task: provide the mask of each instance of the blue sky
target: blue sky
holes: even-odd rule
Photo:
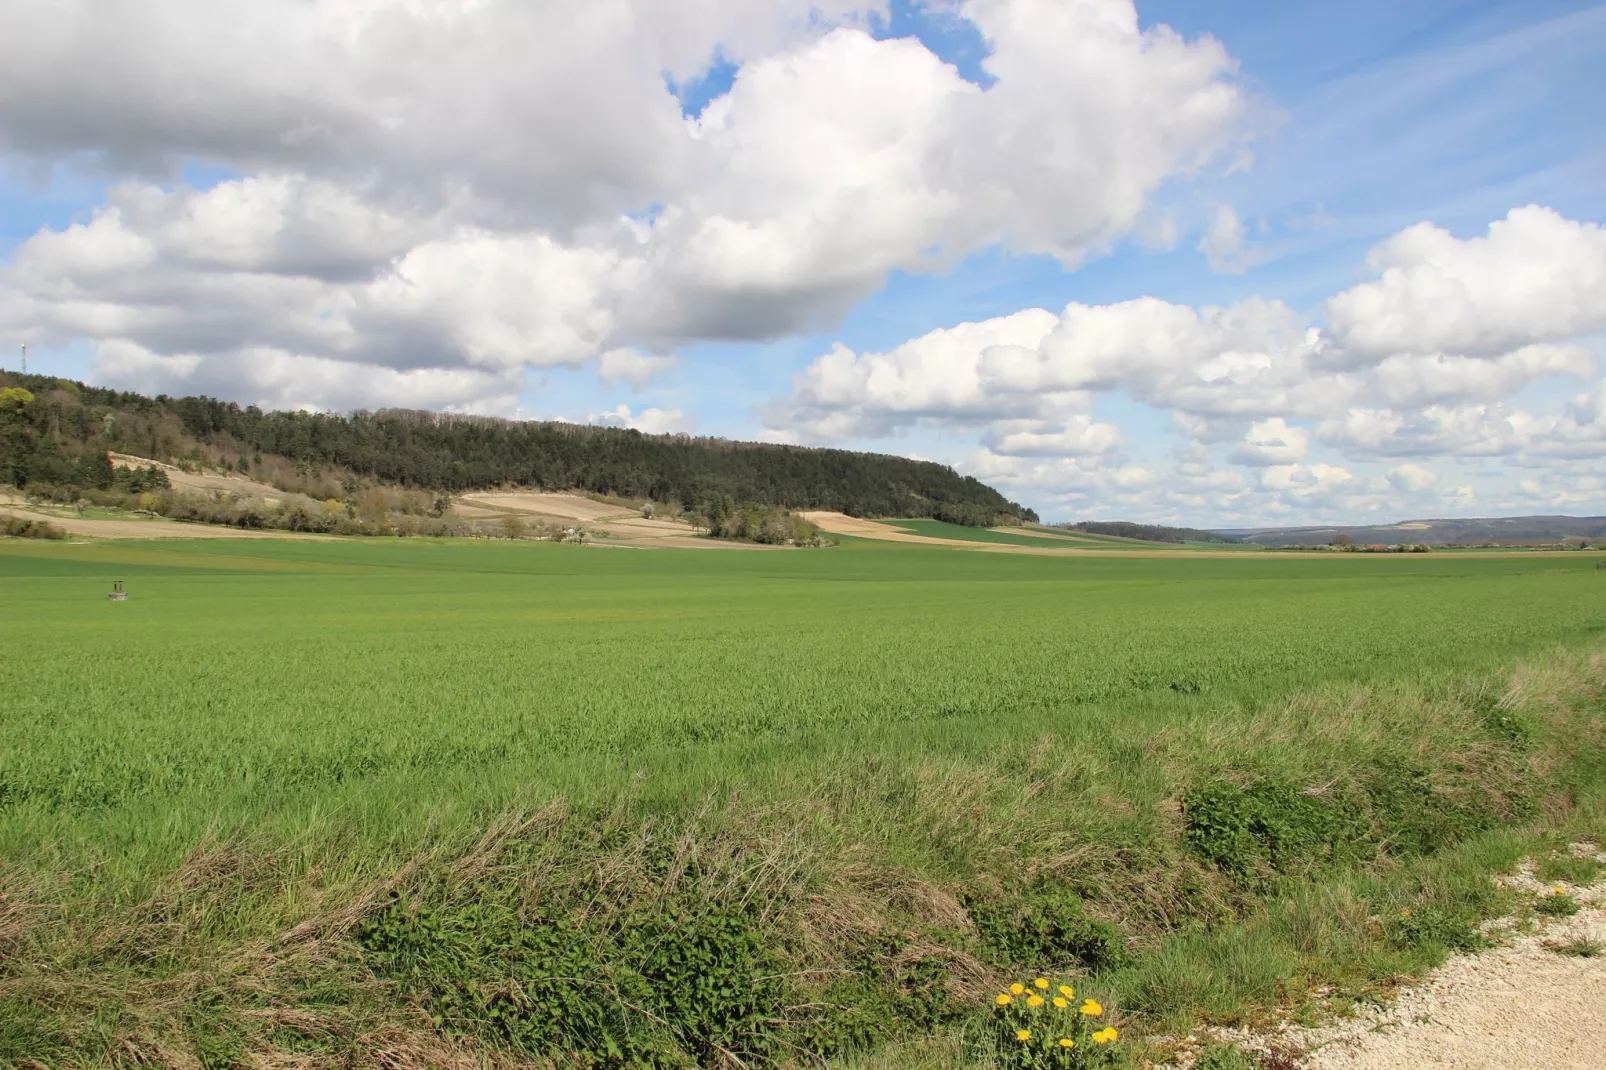
[[[229,30],[181,0],[161,0],[152,60],[192,76],[208,103],[168,99],[135,76],[98,127],[86,92],[25,69],[0,116],[0,339],[31,342],[36,367],[128,387],[335,408],[407,403],[833,445],[938,458],[990,481],[1054,518],[1121,516],[1217,524],[1526,512],[1606,513],[1606,418],[1597,413],[1606,297],[1589,289],[1606,201],[1606,4],[1561,0],[1344,4],[1138,0],[1136,25],[1090,48],[1127,0],[777,5],[773,25],[736,6],[692,28],[645,0],[630,31],[568,44],[598,54],[578,75],[561,54],[508,63],[506,99],[485,102],[504,56],[447,54],[435,76],[462,83],[466,150],[447,158],[454,131],[402,93],[382,119],[320,147],[318,108],[360,110],[405,61],[350,47],[351,78],[335,77],[280,131],[260,72],[223,71],[185,50]],[[1551,278],[1522,307],[1566,310],[1421,335],[1445,286],[1497,296],[1504,277]],[[1126,303],[1145,296],[1211,324],[1206,308],[1278,303],[1251,328],[1204,328],[1160,354],[1132,332],[1155,315]],[[1001,343],[1031,351],[1043,332],[1025,310],[1059,314],[1073,301],[1092,310],[1010,366],[1039,387],[997,388]],[[1335,307],[1391,313],[1397,348],[1367,343],[1383,326],[1329,322]],[[961,124],[967,91],[924,60],[947,62],[993,109],[978,126]],[[330,259],[376,276],[374,287],[351,294],[328,281]],[[1252,381],[1201,369],[1251,350],[1264,370]],[[1445,249],[1403,237],[1370,266],[1370,253],[1427,222],[1449,233]],[[642,253],[606,227],[628,216],[647,229]],[[1232,107],[1183,124],[1217,89],[1233,94]],[[1403,272],[1392,288],[1343,296],[1379,282],[1384,260]],[[276,302],[308,319],[295,330],[272,322]],[[307,41],[286,32],[284,64],[292,70]],[[561,42],[569,26],[507,26]],[[968,322],[989,325],[965,339],[930,334]],[[26,3],[0,33],[25,38]],[[918,164],[898,162],[929,122]],[[938,380],[976,379],[974,398]],[[388,134],[417,126],[425,148]],[[1164,26],[1183,41],[1161,58]]]

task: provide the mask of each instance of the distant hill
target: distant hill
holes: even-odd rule
[[[402,410],[338,414],[267,411],[205,397],[153,397],[98,388],[73,381],[0,372],[0,389],[15,388],[31,395],[26,403],[13,399],[0,414],[0,482],[66,484],[79,478],[84,455],[113,451],[172,463],[190,461],[256,476],[289,465],[300,473],[330,469],[357,479],[450,492],[509,484],[675,502],[696,510],[711,501],[738,504],[835,511],[861,517],[926,517],[973,526],[1037,520],[1035,513],[972,477],[960,476],[949,466],[887,455],[675,435],[650,435],[627,429]]]
[[[1438,519],[1411,520],[1390,525],[1226,529],[1221,534],[1265,546],[1326,545],[1342,535],[1357,544],[1496,545],[1544,545],[1576,540],[1606,539],[1606,517],[1527,516],[1506,518]]]
[[[1176,544],[1190,542],[1219,543],[1236,543],[1244,541],[1230,534],[1191,528],[1137,523],[1128,521],[1086,521],[1053,525],[1064,529],[1145,541]]]

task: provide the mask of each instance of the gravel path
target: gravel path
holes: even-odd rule
[[[1216,1040],[1261,1053],[1276,1051],[1284,1056],[1273,1064],[1318,1070],[1606,1070],[1606,882],[1579,888],[1561,883],[1583,908],[1574,917],[1538,920],[1541,924],[1530,932],[1517,931],[1509,918],[1485,926],[1498,945],[1486,951],[1455,955],[1417,986],[1401,990],[1393,1003],[1319,1028],[1285,1027],[1267,1035],[1225,1030],[1211,1031]],[[1537,882],[1528,866],[1500,882],[1537,898],[1555,887]],[[1567,954],[1559,949],[1583,942],[1598,948],[1594,957]],[[1578,843],[1575,852],[1586,856],[1596,848]]]
[[[1606,946],[1606,911],[1596,907],[1549,927],[1542,934],[1520,937],[1495,950],[1453,958],[1421,987],[1407,991],[1387,1011],[1355,1023],[1308,1059],[1309,1070],[1407,1070],[1414,1067],[1453,1068],[1460,1070],[1601,1070],[1606,1067],[1606,955],[1588,958],[1563,955],[1553,948],[1574,939],[1587,939]]]

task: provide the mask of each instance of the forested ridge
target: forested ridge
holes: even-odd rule
[[[676,435],[650,435],[628,429],[403,410],[335,414],[271,411],[205,397],[150,397],[40,376],[2,373],[0,387],[19,388],[31,397],[8,405],[0,448],[0,476],[15,484],[71,482],[83,452],[108,449],[168,461],[204,445],[207,455],[244,464],[260,455],[276,455],[301,465],[338,467],[375,481],[452,492],[509,484],[696,504],[718,497],[743,504],[834,510],[858,516],[930,517],[973,525],[990,525],[1011,517],[1035,521],[1036,513],[942,464],[878,454]]]
[[[1072,530],[1144,541],[1181,544],[1187,542],[1224,543],[1230,544],[1242,542],[1239,538],[1216,532],[1192,528],[1138,523],[1127,521],[1085,521],[1056,525]]]

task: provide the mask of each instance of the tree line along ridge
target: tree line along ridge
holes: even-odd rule
[[[274,454],[300,466],[335,467],[382,483],[452,492],[515,484],[679,503],[695,509],[711,501],[797,510],[830,510],[863,517],[921,517],[974,526],[1037,520],[1037,514],[978,480],[939,463],[849,450],[737,441],[680,434],[654,435],[631,429],[400,409],[338,413],[271,411],[207,397],[148,396],[85,385],[73,380],[0,372],[0,386],[11,398],[0,412],[0,478],[17,486],[72,482],[84,453],[109,450],[162,460],[223,460],[247,470],[248,460]]]

